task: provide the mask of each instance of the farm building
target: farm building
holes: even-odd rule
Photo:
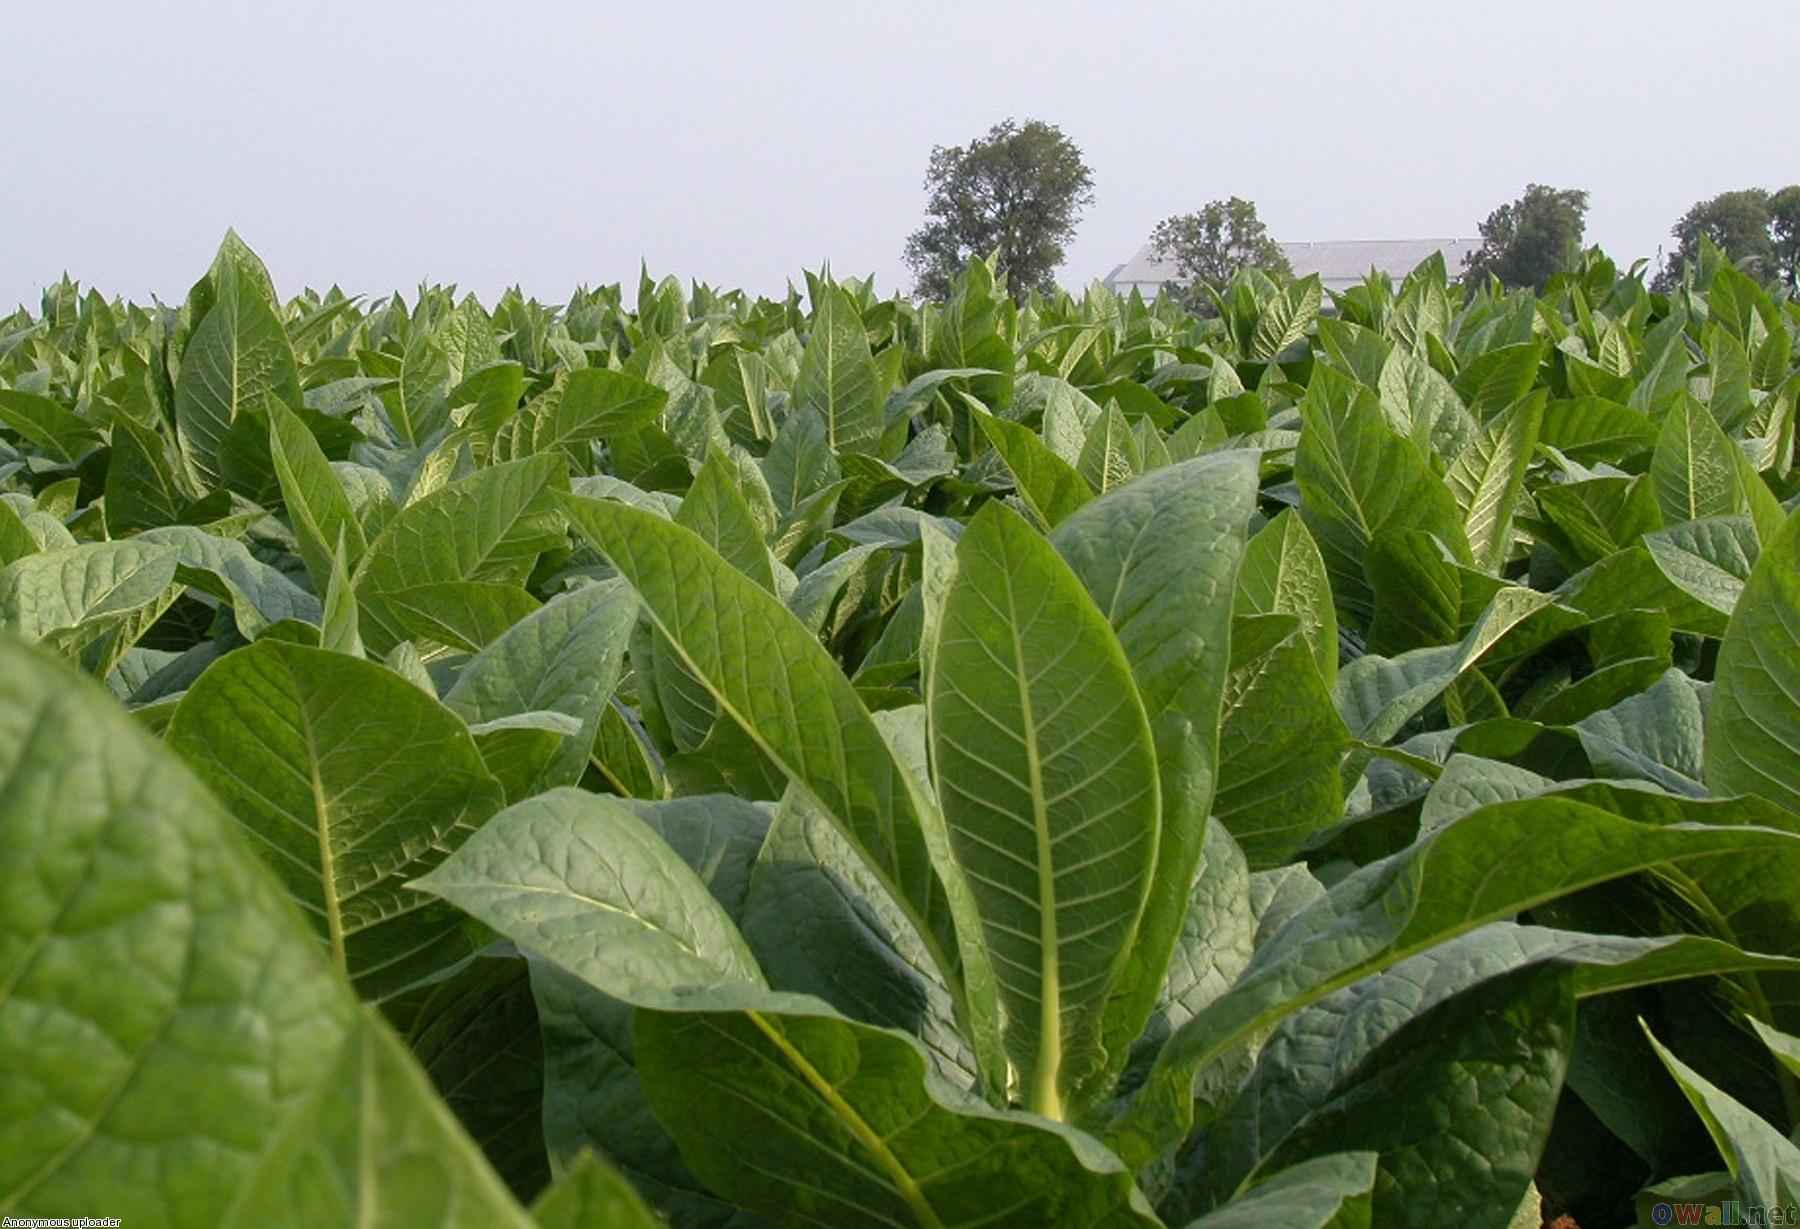
[[[1399,278],[1436,252],[1441,252],[1452,277],[1460,271],[1467,256],[1480,248],[1480,239],[1454,238],[1446,239],[1417,239],[1290,242],[1280,244],[1297,278],[1317,274],[1325,290],[1341,292],[1361,282],[1372,269]],[[1147,243],[1102,280],[1116,292],[1127,293],[1135,287],[1147,298],[1153,298],[1163,284],[1177,279],[1174,262],[1159,260],[1152,246]]]

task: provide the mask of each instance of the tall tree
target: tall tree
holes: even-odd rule
[[[1657,278],[1658,289],[1673,287],[1686,266],[1698,259],[1702,237],[1712,242],[1749,275],[1763,281],[1780,279],[1794,284],[1796,264],[1800,264],[1800,184],[1772,193],[1758,187],[1726,192],[1692,205],[1670,232],[1677,246]]]
[[[1021,125],[1009,118],[966,146],[934,147],[925,180],[928,222],[906,240],[905,259],[915,275],[918,294],[934,298],[945,297],[955,276],[972,259],[999,252],[998,264],[1014,297],[1055,290],[1054,272],[1064,259],[1064,245],[1073,235],[1082,209],[1093,202],[1092,175],[1077,146],[1055,126],[1031,119]]]
[[[1197,212],[1169,217],[1158,223],[1150,239],[1160,261],[1174,263],[1178,279],[1170,291],[1192,308],[1208,310],[1207,289],[1222,290],[1239,270],[1251,266],[1278,277],[1291,276],[1291,267],[1279,244],[1271,239],[1253,201],[1235,197],[1209,202]]]
[[[1770,201],[1771,232],[1774,243],[1774,254],[1783,278],[1790,287],[1800,289],[1800,185],[1790,185],[1773,194]]]
[[[1581,189],[1559,189],[1540,184],[1530,184],[1520,198],[1496,208],[1479,227],[1483,246],[1465,260],[1466,275],[1477,278],[1491,274],[1508,287],[1528,287],[1541,292],[1553,274],[1568,267],[1581,245],[1589,194]]]

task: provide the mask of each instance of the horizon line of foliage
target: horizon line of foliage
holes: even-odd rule
[[[915,276],[914,293],[925,298],[946,298],[959,272],[972,260],[993,258],[1017,301],[1028,293],[1053,294],[1056,273],[1084,208],[1094,203],[1093,176],[1078,147],[1055,125],[1009,118],[965,146],[933,147],[925,180],[928,222],[907,238],[903,259]],[[1666,294],[1701,257],[1704,241],[1723,251],[1741,270],[1763,283],[1794,287],[1800,276],[1800,184],[1772,192],[1759,188],[1727,192],[1695,204],[1673,227],[1676,248],[1656,272],[1653,288]],[[1253,268],[1278,281],[1293,277],[1287,257],[1260,219],[1254,202],[1234,195],[1158,221],[1150,237],[1150,250],[1176,270],[1165,290],[1199,315],[1213,314],[1218,296],[1240,269]],[[1575,267],[1581,251],[1589,202],[1588,191],[1530,183],[1520,197],[1497,207],[1478,226],[1482,246],[1464,258],[1463,280],[1470,288],[1491,277],[1507,288],[1545,290],[1552,276]]]
[[[1656,1200],[1784,1202],[1800,1187],[1800,555],[1800,302],[1742,272],[1709,242],[1667,294],[1590,250],[1538,292],[1456,284],[1441,258],[1337,292],[1240,268],[1199,317],[1169,296],[1011,292],[995,260],[974,260],[927,303],[818,273],[780,300],[644,277],[547,306],[511,290],[490,305],[442,286],[368,301],[334,290],[287,297],[232,233],[180,305],[111,302],[66,280],[0,324],[0,1072],[0,1197],[9,1217],[108,1207],[147,1224],[433,1226],[1082,1225],[1487,1227],[1571,1214],[1584,1224],[1639,1223]]]

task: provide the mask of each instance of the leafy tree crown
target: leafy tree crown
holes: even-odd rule
[[[1800,269],[1800,185],[1792,185],[1772,193],[1758,187],[1727,192],[1694,204],[1670,231],[1676,247],[1657,277],[1656,288],[1667,291],[1678,282],[1683,270],[1699,260],[1703,239],[1712,242],[1746,273],[1760,281],[1782,281],[1792,286]]]
[[[1235,196],[1210,202],[1196,212],[1168,217],[1156,225],[1150,241],[1159,259],[1175,263],[1179,281],[1171,291],[1188,306],[1205,310],[1208,290],[1221,291],[1242,268],[1256,268],[1278,278],[1290,277],[1293,272],[1286,256],[1258,216],[1255,203]]]
[[[1541,292],[1554,274],[1568,267],[1582,240],[1589,193],[1580,189],[1562,189],[1531,183],[1520,198],[1496,208],[1478,228],[1484,243],[1464,261],[1468,275],[1476,279],[1491,275],[1508,287],[1528,287]]]
[[[934,147],[925,179],[928,221],[907,239],[904,259],[915,275],[917,294],[937,299],[947,295],[954,277],[971,259],[998,253],[998,266],[1015,297],[1055,290],[1054,272],[1064,259],[1065,245],[1073,236],[1082,210],[1093,202],[1092,175],[1078,148],[1058,127],[1033,119],[1020,124],[1009,118],[966,146]]]

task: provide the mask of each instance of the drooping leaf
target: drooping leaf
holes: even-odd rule
[[[1800,1147],[1674,1055],[1646,1029],[1650,1043],[1705,1124],[1746,1203],[1766,1209],[1800,1204]]]
[[[1092,489],[1072,465],[1054,452],[1027,427],[992,415],[979,414],[976,420],[1012,474],[1020,499],[1041,528],[1047,533],[1093,497]]]
[[[540,608],[540,603],[518,584],[496,581],[451,580],[386,589],[379,598],[385,615],[409,638],[476,653]]]
[[[176,579],[229,603],[239,631],[247,638],[255,638],[272,625],[287,619],[317,625],[323,611],[318,598],[293,582],[281,571],[258,558],[245,545],[190,526],[177,525],[148,530],[134,539],[142,544],[170,545],[179,550]]]
[[[1155,1225],[1120,1162],[1089,1137],[1034,1117],[994,1110],[942,1081],[927,1066],[924,1053],[908,1038],[797,1005],[785,1011],[639,1012],[637,1054],[653,1108],[674,1130],[688,1165],[709,1185],[754,1211],[826,1222],[912,1226]]]
[[[982,1005],[992,990],[972,944],[975,921],[960,874],[952,867],[945,834],[934,828],[849,680],[779,600],[728,564],[691,532],[648,512],[616,504],[566,497],[562,504],[575,527],[599,547],[639,593],[663,637],[679,652],[682,662],[788,778],[809,791],[911,918],[958,997],[965,1024],[992,1015]]]
[[[1144,1090],[1108,1136],[1130,1161],[1145,1162],[1171,1143],[1192,1113],[1184,1092],[1195,1072],[1259,1030],[1335,990],[1435,945],[1544,901],[1648,867],[1728,853],[1746,857],[1789,851],[1800,836],[1761,827],[1683,828],[1640,823],[1572,799],[1543,796],[1484,807],[1432,833],[1392,857],[1362,868],[1339,883],[1325,900],[1301,913],[1265,945],[1231,991],[1170,1038]]]
[[[0,389],[0,426],[12,431],[47,456],[66,464],[72,464],[100,441],[100,435],[89,422],[48,397],[16,389]]]
[[[0,570],[0,624],[27,640],[48,642],[68,652],[74,652],[135,613],[152,605],[173,584],[181,553],[174,544],[125,541],[81,545],[26,555]]]
[[[1122,1166],[1088,1137],[1029,1116],[995,1110],[929,1073],[924,1050],[902,1034],[849,1021],[815,1000],[761,989],[761,974],[721,906],[683,860],[620,802],[555,790],[502,813],[420,886],[459,901],[513,939],[606,992],[639,1006],[632,1028],[636,1065],[650,1104],[681,1146],[683,1160],[709,1187],[756,1211],[881,1218],[897,1224],[1034,1224],[1066,1217],[1085,1224],[1113,1214],[1124,1223],[1150,1223]]]
[[[1667,579],[1694,599],[1729,617],[1760,552],[1755,524],[1749,516],[1706,517],[1644,535],[1643,546]]]
[[[636,1003],[677,1003],[683,988],[727,982],[761,985],[761,974],[737,931],[691,869],[621,801],[561,787],[520,802],[493,817],[463,845],[457,857],[413,881],[416,888],[457,904],[524,946],[608,992]]]
[[[101,696],[47,656],[0,634],[0,849],[19,878],[0,909],[0,1046],[5,1069],[32,1078],[0,1080],[0,1203],[15,1217],[62,1217],[72,1208],[110,1209],[124,1221],[194,1229],[220,1225],[381,1222],[401,1226],[526,1226],[530,1223],[383,1024],[358,1012],[349,991],[331,974],[308,927],[205,788]]]

